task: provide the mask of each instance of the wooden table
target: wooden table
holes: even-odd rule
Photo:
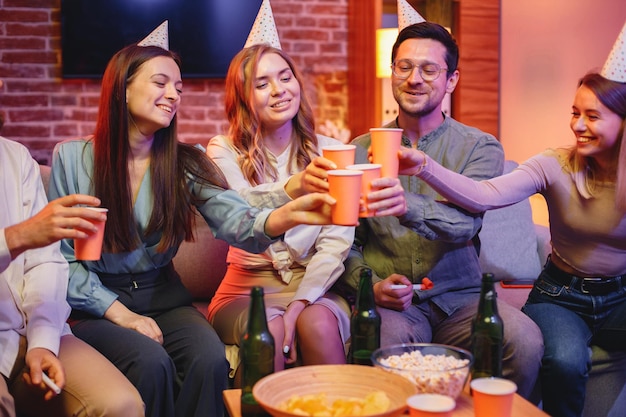
[[[512,417],[547,417],[548,415],[528,401],[515,393],[513,404]],[[223,391],[223,396],[228,414],[232,417],[241,417],[240,401],[241,389],[231,389]],[[457,399],[457,404],[452,416],[455,417],[474,417],[473,402],[472,398],[468,393],[464,392]]]

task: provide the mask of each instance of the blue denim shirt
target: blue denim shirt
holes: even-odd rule
[[[152,213],[153,194],[149,170],[142,181],[133,209],[141,242],[136,248],[129,252],[113,253],[104,252],[99,261],[79,261],[75,258],[72,240],[64,239],[61,243],[61,250],[70,266],[68,292],[67,298],[71,307],[101,317],[117,298],[117,294],[107,287],[107,281],[98,274],[124,274],[143,273],[156,270],[169,264],[178,250],[178,244],[163,251],[157,248],[162,235],[159,231],[149,236],[144,235]],[[189,188],[204,201],[196,207],[217,238],[221,239],[251,252],[261,252],[276,240],[265,235],[264,227],[271,210],[250,207],[235,191],[219,189],[215,187],[203,186],[190,177],[188,183]],[[92,142],[84,139],[75,139],[56,144],[53,160],[49,193],[51,199],[75,193],[93,195],[91,180],[94,160]]]
[[[482,225],[482,214],[472,214],[448,203],[424,182],[416,177],[399,176],[408,205],[408,212],[402,217],[375,217],[362,219],[356,230],[355,241],[346,263],[346,270],[341,279],[350,287],[357,289],[360,269],[365,266],[372,269],[374,282],[379,281],[394,273],[403,275],[418,284],[423,277],[429,277],[434,282],[434,289],[416,293],[420,301],[430,299],[449,315],[463,303],[465,294],[480,292],[481,271],[478,260],[479,243],[477,235]],[[491,135],[446,117],[443,123],[432,132],[419,139],[417,147],[448,169],[478,180],[487,179],[501,174],[503,170],[504,154],[500,143]],[[369,133],[356,138],[352,143],[357,145],[356,163],[366,162],[371,139]],[[411,141],[403,135],[402,143],[406,148],[411,146]],[[398,127],[396,120],[386,127]]]

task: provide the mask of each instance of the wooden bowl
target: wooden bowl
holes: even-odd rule
[[[369,416],[374,417],[393,417],[402,415],[407,410],[406,399],[416,393],[416,387],[404,377],[369,366],[357,365],[313,365],[311,366],[301,366],[278,372],[263,378],[257,382],[253,388],[253,394],[255,398],[268,413],[275,417],[292,417],[297,415],[279,409],[278,406],[295,395],[319,394],[325,393],[329,402],[339,398],[347,398],[351,397],[362,398],[374,391],[384,391],[389,398],[391,403],[389,408],[386,412]]]

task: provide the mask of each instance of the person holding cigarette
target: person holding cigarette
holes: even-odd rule
[[[18,413],[35,417],[92,415],[123,417],[144,416],[144,406],[138,391],[107,359],[86,343],[72,335],[66,321],[70,312],[66,297],[68,278],[68,265],[59,249],[59,239],[85,237],[96,229],[89,220],[103,215],[76,205],[97,206],[101,203],[97,198],[85,195],[70,195],[48,203],[40,176],[40,169],[25,147],[15,142],[0,137],[0,186],[3,201],[0,205],[0,374],[0,416],[14,417]]]
[[[372,269],[374,294],[381,320],[381,346],[400,343],[431,342],[452,345],[468,349],[471,345],[471,322],[477,312],[482,273],[478,259],[480,244],[478,234],[482,225],[482,213],[470,213],[446,202],[426,183],[404,175],[399,175],[408,207],[406,214],[399,217],[376,217],[362,219],[355,232],[355,242],[345,263],[346,271],[334,287],[338,293],[356,294],[361,269]],[[455,40],[445,28],[435,23],[423,21],[402,28],[392,49],[392,63],[391,88],[399,109],[398,117],[385,127],[403,128],[402,148],[420,149],[455,172],[478,180],[491,178],[502,173],[504,159],[502,147],[493,136],[452,119],[441,110],[445,95],[454,91],[460,76],[458,68],[459,51]],[[541,334],[537,325],[518,309],[499,300],[498,309],[504,321],[504,377],[517,383],[519,395],[538,402],[535,387],[543,350]],[[371,141],[370,133],[355,139],[357,164],[366,162]],[[422,284],[426,275],[434,284],[431,289],[413,290],[413,284]]]

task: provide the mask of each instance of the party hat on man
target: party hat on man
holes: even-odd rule
[[[168,23],[167,19],[164,22],[151,32],[151,33],[138,43],[138,46],[157,46],[169,51]]]
[[[398,26],[399,32],[406,27],[418,23],[426,21],[406,0],[397,0],[398,20]]]
[[[600,74],[604,77],[610,80],[620,82],[626,82],[626,23],[625,23],[602,69]]]
[[[269,0],[263,0],[260,8],[246,42],[244,48],[249,47],[253,45],[266,43],[267,44],[278,49],[282,49],[279,39],[272,11]]]

